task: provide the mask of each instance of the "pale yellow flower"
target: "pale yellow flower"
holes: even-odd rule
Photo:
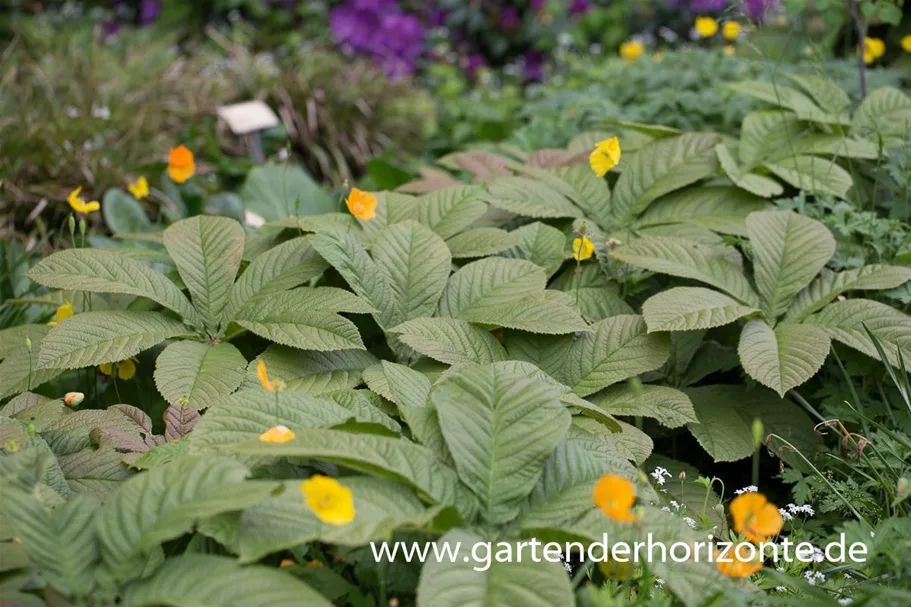
[[[100,203],[97,201],[86,202],[80,195],[82,187],[78,187],[69,194],[67,201],[74,211],[85,214],[96,211],[100,209]]]
[[[122,380],[128,380],[133,378],[136,373],[136,358],[129,358],[116,363],[117,376]],[[113,375],[114,369],[114,364],[109,362],[99,365],[99,368],[102,373],[109,376]]]
[[[54,320],[47,323],[50,326],[56,326],[60,322],[75,315],[71,302],[67,299],[65,299],[63,304],[56,309]]]
[[[292,440],[296,437],[295,433],[284,425],[278,425],[271,428],[259,436],[259,441],[267,443],[284,443]]]
[[[713,17],[697,17],[694,24],[695,29],[700,36],[704,38],[710,38],[718,32],[719,26],[718,22]]]
[[[594,151],[592,151],[589,157],[589,162],[592,169],[598,177],[602,177],[619,163],[621,156],[621,146],[617,137],[612,138],[597,143]]]
[[[145,176],[140,176],[133,182],[128,184],[128,188],[130,192],[137,200],[141,200],[149,195],[149,186],[148,181]]]
[[[591,258],[594,252],[594,244],[585,236],[574,239],[572,244],[573,250],[573,258],[577,261],[583,261]]]
[[[342,526],[352,522],[355,517],[355,507],[351,490],[339,483],[336,479],[318,474],[301,483],[300,489],[305,498],[306,503],[320,521],[331,525]]]

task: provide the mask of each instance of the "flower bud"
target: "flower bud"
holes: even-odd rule
[[[753,421],[751,430],[752,434],[754,448],[757,449],[762,445],[765,434],[763,422],[759,418],[755,418]]]
[[[686,473],[685,471],[681,471],[678,477],[680,481],[685,481],[686,477]]]
[[[66,405],[75,407],[82,403],[84,399],[84,394],[80,392],[68,392],[64,397],[64,401]]]
[[[85,235],[86,231],[86,223],[85,221],[82,217],[79,222],[79,227],[80,235]]]
[[[26,348],[28,352],[32,352],[32,343],[29,337],[27,336],[26,335],[25,342]]]
[[[68,228],[71,235],[74,234],[75,230],[75,225],[76,225],[74,216],[71,214],[68,218]]]

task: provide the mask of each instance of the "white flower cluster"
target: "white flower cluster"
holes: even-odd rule
[[[784,508],[780,508],[779,511],[784,520],[792,520],[793,517],[798,514],[803,514],[809,517],[815,516],[815,510],[809,504],[799,505],[791,503]]]
[[[823,584],[826,580],[825,575],[820,572],[816,571],[817,572],[809,571],[805,571],[804,576],[808,583],[815,586],[818,582]]]
[[[735,495],[742,495],[746,493],[753,493],[758,492],[758,487],[754,485],[751,485],[735,491]]]
[[[667,479],[671,478],[671,473],[665,468],[659,466],[654,469],[650,475],[655,481],[659,486],[664,484]]]

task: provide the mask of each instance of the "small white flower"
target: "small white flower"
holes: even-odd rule
[[[564,561],[563,564],[564,568],[567,573],[572,573],[572,567],[570,563]]]
[[[746,493],[751,493],[758,492],[758,487],[754,486],[755,485],[751,485],[735,491],[736,496],[742,495]]]
[[[690,528],[695,528],[696,524],[696,522],[693,518],[689,517],[684,517],[683,519],[687,524]]]
[[[875,532],[873,531],[870,532],[870,537],[873,538],[875,537]]]
[[[73,119],[79,117],[80,113],[78,109],[72,106],[67,106],[64,111],[67,117]]]
[[[786,521],[794,519],[793,518],[793,516],[787,511],[783,508],[779,508],[779,512],[782,517],[782,519]]]
[[[655,479],[655,482],[659,485],[663,485],[667,479],[671,478],[671,475],[668,470],[664,468],[659,466],[654,469],[650,476]]]
[[[671,511],[669,507],[665,506],[661,508],[661,510],[666,512],[671,513]]]
[[[837,600],[839,604],[844,606],[849,605],[853,603],[853,599],[849,597],[844,597]]]
[[[819,547],[814,547],[813,561],[817,563],[821,563],[825,561],[825,557],[823,552]]]
[[[787,587],[783,586],[779,586],[775,587],[775,590],[779,592],[785,592],[788,590]]]
[[[110,109],[106,106],[100,106],[92,105],[92,117],[99,118],[105,120],[109,120],[111,116]]]
[[[656,584],[660,585],[664,585],[666,581],[660,578],[656,578],[655,580]]]
[[[670,505],[674,507],[674,509],[679,510],[681,506],[677,501],[671,500],[670,503]]]

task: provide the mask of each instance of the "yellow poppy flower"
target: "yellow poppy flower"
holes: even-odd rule
[[[736,21],[728,21],[723,24],[722,31],[723,37],[727,40],[733,41],[737,38],[740,33],[741,29],[741,24]]]
[[[911,54],[911,34],[904,36],[901,40],[900,44],[903,50]]]
[[[278,379],[270,379],[268,376],[266,365],[261,359],[257,363],[257,375],[262,386],[269,392],[276,392],[280,390],[284,387],[284,383]]]
[[[573,258],[577,261],[583,261],[591,258],[594,252],[594,244],[585,236],[574,239],[572,244],[573,250]]]
[[[877,38],[865,37],[864,40],[862,54],[863,52],[863,59],[866,64],[870,64],[872,63],[885,54],[885,44],[881,39]],[[858,53],[860,53],[862,49],[858,49]]]
[[[267,443],[284,443],[293,440],[296,434],[284,425],[278,425],[271,428],[259,436],[259,441]]]
[[[645,45],[641,41],[635,40],[630,40],[622,43],[619,48],[619,53],[622,58],[628,61],[635,61],[640,56],[641,56],[645,49]]]
[[[65,299],[63,304],[56,309],[54,320],[47,323],[50,326],[56,326],[60,322],[75,315],[71,302],[67,299]]]
[[[189,149],[182,145],[170,150],[168,163],[167,172],[172,181],[176,183],[181,184],[190,179],[195,173],[194,155]]]
[[[723,53],[727,56],[733,56],[735,53],[735,47],[732,45],[726,45],[723,49]]]
[[[697,17],[694,26],[699,35],[704,38],[709,38],[713,36],[718,32],[719,26],[717,21],[711,17]]]
[[[82,187],[78,187],[69,194],[67,201],[73,210],[80,213],[86,214],[100,209],[100,203],[97,201],[86,202],[80,195]]]
[[[619,163],[621,156],[621,149],[619,141],[617,137],[616,137],[596,143],[596,149],[592,151],[589,157],[589,162],[592,169],[598,177],[602,177]]]
[[[355,510],[352,491],[340,484],[336,479],[320,475],[313,475],[311,478],[301,483],[300,489],[305,498],[306,504],[322,522],[333,525],[342,526],[352,522],[355,517]]]
[[[127,186],[130,192],[137,200],[141,200],[149,195],[149,186],[148,181],[145,176],[141,176]]]
[[[753,542],[762,542],[780,533],[783,524],[783,520],[776,506],[768,501],[766,497],[760,493],[750,492],[736,497],[730,504],[729,510],[733,520],[733,528],[747,539]]]
[[[70,392],[65,395],[63,399],[64,403],[68,406],[77,406],[83,402],[84,398],[84,393],[78,392]]]
[[[136,373],[136,365],[135,358],[129,358],[116,363],[117,376],[122,380],[128,380],[133,378]],[[109,376],[113,375],[114,368],[114,364],[109,362],[99,365],[99,368],[102,373]]]
[[[617,522],[635,522],[639,517],[631,511],[636,498],[634,485],[627,479],[615,474],[606,474],[600,478],[593,489],[593,500],[596,506],[608,517]]]
[[[356,217],[365,220],[373,219],[376,215],[377,199],[373,194],[360,190],[357,188],[352,188],[348,196],[345,200],[349,212]]]
[[[761,554],[758,548],[746,542],[742,542],[733,545],[724,557],[724,561],[719,560],[722,556],[721,552],[715,552],[715,558],[716,566],[725,575],[732,577],[746,577],[755,573],[761,569],[763,565]],[[750,561],[740,557],[752,554],[753,558]]]

